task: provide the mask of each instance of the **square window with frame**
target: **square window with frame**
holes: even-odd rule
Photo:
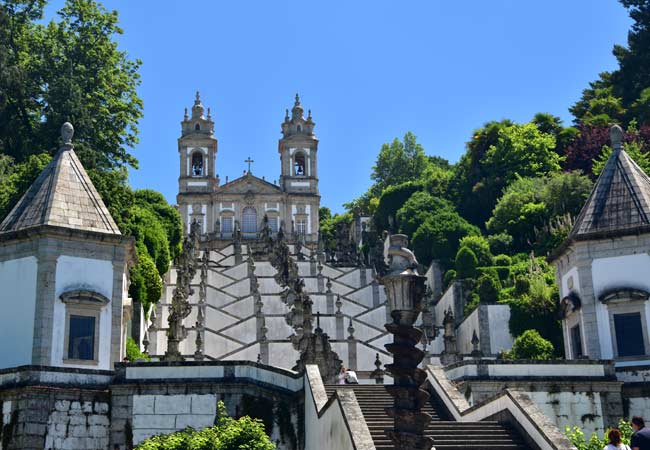
[[[642,323],[641,322],[641,315],[638,311],[633,313],[613,314],[617,353],[619,357],[641,356],[645,354],[645,348]]]

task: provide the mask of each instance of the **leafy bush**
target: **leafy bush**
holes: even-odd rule
[[[438,212],[446,210],[453,211],[453,206],[447,201],[437,197],[432,196],[426,192],[419,191],[413,194],[396,213],[396,216],[399,232],[409,236],[413,235],[421,223],[430,218],[435,216]]]
[[[603,434],[603,438],[599,438],[595,433],[587,440],[582,429],[576,426],[565,428],[565,434],[574,446],[579,450],[602,450],[609,442],[607,435],[611,429],[607,429]],[[629,445],[633,430],[629,422],[622,419],[620,419],[617,429],[621,432],[622,443]]]
[[[549,341],[543,338],[536,330],[531,329],[525,331],[515,339],[512,349],[507,354],[507,359],[525,359],[544,360],[553,358],[554,349],[553,344]]]
[[[397,212],[415,192],[420,191],[424,188],[421,183],[411,181],[404,183],[387,187],[380,196],[378,205],[373,218],[376,226],[378,230],[389,230],[389,218],[397,219]]]
[[[149,362],[149,356],[145,353],[141,352],[138,345],[132,337],[128,337],[126,343],[126,356],[129,361],[133,362],[139,359],[143,359]]]
[[[413,236],[412,244],[417,258],[420,263],[427,265],[434,259],[439,260],[442,266],[446,268],[452,266],[454,258],[457,253],[460,239],[468,235],[475,235],[480,234],[479,229],[469,223],[464,219],[453,209],[446,209],[441,211],[437,211],[418,227]]]
[[[472,250],[466,247],[461,247],[458,251],[455,259],[455,263],[457,275],[459,279],[475,278],[477,274],[477,264],[478,264],[476,256]]]
[[[457,275],[456,270],[452,269],[449,269],[445,274],[443,278],[443,284],[445,289],[455,280]]]
[[[182,431],[152,437],[144,441],[136,447],[136,450],[275,450],[276,447],[265,433],[263,421],[246,416],[236,420],[228,416],[224,404],[220,401],[218,405],[218,413],[215,426],[199,430],[188,428]]]
[[[512,263],[512,259],[510,256],[503,254],[499,254],[494,257],[494,265],[497,266],[510,266]]]
[[[139,261],[137,265],[131,269],[130,274],[131,282],[129,288],[129,295],[133,299],[141,302],[146,311],[149,306],[159,300],[162,294],[163,287],[162,280],[156,267],[152,259],[148,254],[142,243],[137,244]]]
[[[499,280],[487,274],[482,274],[479,278],[477,282],[477,293],[479,297],[481,303],[486,304],[494,304],[498,301],[501,288],[501,283],[500,285]]]
[[[512,236],[504,232],[496,234],[490,235],[487,237],[490,248],[491,253],[496,255],[501,254],[511,253],[511,249],[513,240]]]
[[[459,240],[459,247],[467,247],[473,251],[477,259],[479,266],[490,266],[494,264],[494,258],[490,250],[488,239],[480,235],[468,235]]]

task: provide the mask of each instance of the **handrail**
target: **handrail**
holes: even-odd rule
[[[337,391],[328,399],[317,365],[307,365],[305,372],[305,423],[306,442],[305,449],[327,448],[325,440],[334,436],[338,438],[336,445],[330,447],[339,450],[375,450],[375,446],[353,390],[348,389]],[[342,434],[340,427],[337,427],[337,423],[343,422],[347,431],[347,436]],[[318,422],[311,430],[310,419],[313,415]]]
[[[462,394],[448,378],[443,368],[439,366],[429,365],[426,369],[428,379],[434,391],[455,420],[461,422],[480,421],[506,413],[513,419],[519,430],[531,442],[541,450],[576,450],[569,440],[558,428],[539,408],[526,393],[510,389],[506,389],[483,401],[471,406]]]

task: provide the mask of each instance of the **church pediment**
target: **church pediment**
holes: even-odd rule
[[[216,193],[223,194],[245,194],[249,192],[256,194],[276,194],[281,193],[281,189],[277,186],[251,174],[247,174],[219,187]]]

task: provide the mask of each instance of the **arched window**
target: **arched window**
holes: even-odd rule
[[[303,130],[302,129],[301,125],[297,125],[297,130],[299,133]]]
[[[198,124],[195,124],[195,129],[196,131],[200,131],[200,124],[196,123]]]
[[[300,153],[297,153],[294,158],[294,175],[297,176],[302,176],[306,175],[306,171],[305,158],[304,154]]]
[[[191,176],[203,176],[203,156],[200,152],[196,152],[192,154],[191,167]]]
[[[252,207],[245,207],[242,212],[242,233],[257,233],[257,216],[256,209]]]

